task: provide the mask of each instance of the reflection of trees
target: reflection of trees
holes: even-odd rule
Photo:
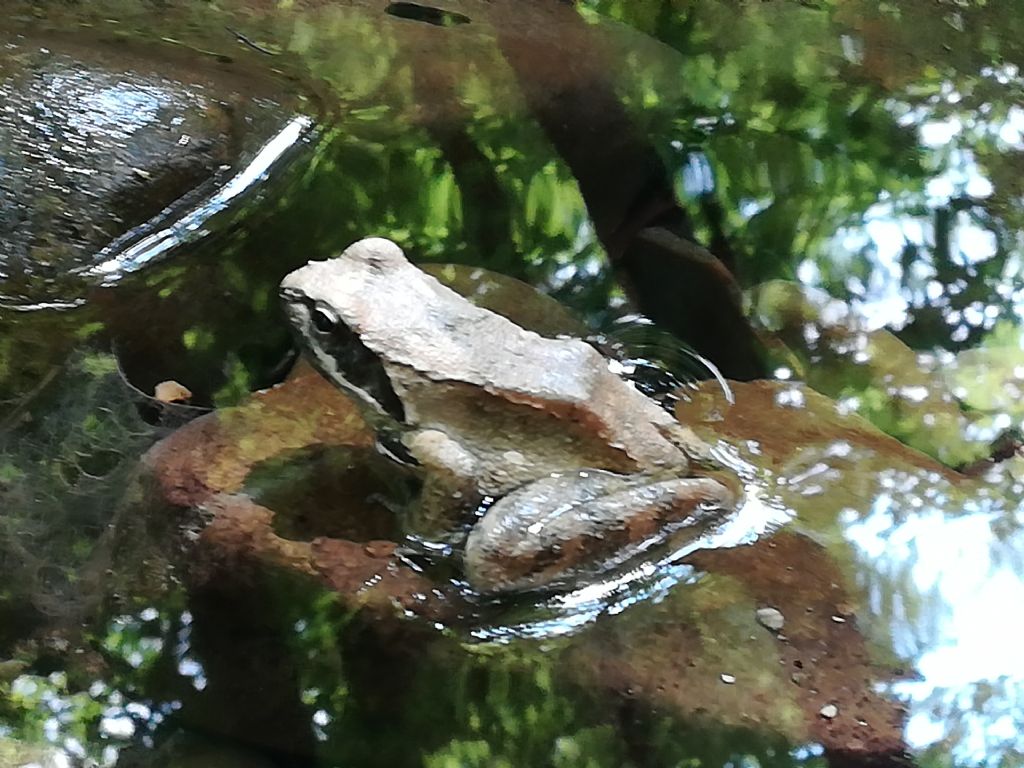
[[[74,671],[76,693],[65,675],[20,677],[13,685],[0,714],[19,725],[11,736],[41,742],[47,726],[57,739],[76,738],[87,755],[99,757],[105,747],[122,748],[125,764],[134,765],[131,746],[148,741],[147,750],[165,743],[164,731],[202,733],[214,745],[254,746],[288,764],[348,764],[364,766],[574,766],[655,768],[679,764],[722,765],[746,763],[783,768],[802,764],[809,755],[790,753],[782,736],[739,727],[724,727],[700,716],[691,723],[651,709],[641,700],[602,691],[600,685],[582,689],[564,679],[562,645],[543,650],[527,645],[483,648],[473,653],[422,625],[368,619],[367,614],[343,610],[333,598],[302,589],[285,577],[268,580],[255,593],[250,572],[239,581],[193,595],[184,612],[175,595],[162,607],[110,619],[98,631],[109,665],[100,672],[94,664]],[[199,617],[207,608],[227,612],[213,621]],[[46,726],[56,712],[61,722]]]
[[[923,696],[913,692],[914,710],[910,724],[910,733],[919,735],[920,739],[914,746],[922,749],[921,764],[932,765],[963,764],[988,764],[1019,765],[1024,751],[1024,720],[1020,704],[1024,699],[1020,681],[1007,676],[957,689],[935,689]],[[908,686],[902,693],[914,690]]]
[[[513,66],[533,117],[540,123],[562,160],[568,165],[586,203],[587,211],[610,262],[639,309],[661,325],[693,343],[697,350],[714,361],[728,377],[746,379],[758,377],[760,370],[752,333],[743,318],[739,290],[726,264],[697,244],[689,215],[676,201],[670,171],[648,138],[641,133],[614,90],[609,75],[618,60],[597,36],[587,34],[587,27],[567,10],[562,42],[557,48],[523,34],[518,36],[499,27],[498,42],[507,61]]]
[[[966,497],[960,489],[939,484],[930,486],[917,477],[910,488],[904,478],[903,493],[879,496],[872,513],[847,524],[846,534],[857,550],[856,577],[864,593],[871,596],[872,610],[887,618],[885,624],[876,626],[876,641],[900,657],[911,659],[921,675],[891,684],[888,691],[908,704],[907,739],[912,748],[925,749],[927,758],[953,755],[955,764],[974,764],[1012,758],[1021,751],[1019,714],[1022,697],[1016,641],[1017,619],[1013,606],[1019,603],[1022,543],[1019,528],[1011,521],[1020,505],[1019,493],[1002,494],[1000,489],[982,487]]]
[[[736,310],[735,285],[807,274],[834,295],[853,302],[876,289],[885,272],[876,240],[864,235],[866,218],[895,222],[904,240],[890,277],[911,307],[903,338],[916,348],[975,345],[999,317],[1015,330],[1019,288],[1001,291],[1019,266],[1021,150],[998,135],[1021,96],[1019,19],[995,4],[910,2],[883,9],[866,2],[684,4],[675,0],[597,0],[580,4],[659,37],[664,46],[612,26],[584,24],[562,7],[552,17],[566,26],[531,30],[532,12],[555,4],[489,2],[496,38],[429,37],[414,24],[388,26],[352,7],[306,5],[246,19],[257,39],[272,40],[317,80],[332,110],[315,145],[197,245],[105,296],[98,313],[144,375],[180,379],[206,398],[228,403],[269,380],[288,342],[273,296],[280,274],[310,258],[323,258],[366,233],[391,236],[420,260],[480,262],[553,290],[593,319],[621,311],[610,262],[640,308],[694,343],[736,377],[753,375],[755,354]],[[323,635],[299,637],[325,661],[284,680],[338,673],[340,682],[321,705],[345,710],[333,733],[350,745],[386,724],[378,719],[397,700],[404,707],[406,734],[435,734],[433,761],[531,761],[549,747],[567,764],[592,756],[597,765],[642,751],[618,740],[613,718],[587,712],[578,690],[551,691],[548,660],[532,658],[521,667],[476,660],[457,674],[473,695],[440,713],[423,709],[451,680],[451,665],[424,670],[399,654],[374,656],[379,666],[394,663],[413,685],[388,689],[396,698],[371,700],[373,681],[332,668],[339,628],[328,623]],[[0,447],[0,490],[9,523],[27,510],[73,512],[89,525],[99,525],[120,473],[91,484],[88,499],[59,473],[92,445],[125,448],[122,428],[76,410],[73,436],[59,447],[52,421],[68,411],[50,401],[36,425],[6,433]],[[54,322],[37,317],[2,325],[0,390],[4,403],[22,404],[62,349],[37,350],[41,329],[71,340],[83,316],[69,315]],[[881,354],[887,365],[861,368],[855,383],[874,396],[891,432],[908,437],[888,386],[870,386],[887,376],[909,379],[894,354]],[[0,595],[1,641],[9,646],[25,626],[23,582],[13,578]],[[994,188],[985,196],[967,185],[929,197],[926,183],[953,162],[964,162]],[[949,151],[924,147],[915,131],[920,124],[954,120],[964,125]],[[661,755],[687,755],[677,724],[647,723]],[[55,536],[63,569],[90,543],[70,527]],[[970,228],[993,235],[994,251],[967,259],[961,237]],[[898,612],[894,582],[911,583],[905,569],[883,574],[882,615]],[[222,29],[206,5],[187,10],[205,23],[183,25],[197,46],[201,29]],[[3,543],[2,572],[24,574],[22,550]],[[919,446],[938,456],[949,430],[926,433]],[[296,729],[307,711],[290,699],[287,722]],[[102,398],[77,392],[84,411],[100,412]],[[921,601],[902,607],[915,620],[928,611]],[[34,429],[50,431],[34,443],[15,444]],[[530,40],[544,31],[547,42],[574,41],[564,49]],[[972,371],[970,385],[990,389],[992,384]],[[516,736],[533,728],[537,739],[521,745]],[[714,333],[706,317],[717,317],[726,331]],[[345,683],[361,686],[345,703]],[[354,638],[349,653],[370,652]],[[724,746],[707,760],[728,759]]]
[[[458,101],[459,72],[447,71],[441,63],[430,68],[420,67],[414,60],[410,65],[413,81],[412,87],[426,132],[437,145],[450,169],[460,193],[464,245],[470,259],[486,259],[490,268],[515,277],[523,277],[523,266],[515,251],[511,210],[495,169],[469,131],[473,115]]]
[[[378,144],[380,162],[316,165],[316,172],[356,176],[339,197],[317,183],[285,203],[286,216],[302,210],[291,248],[314,256],[368,231],[393,235],[422,256],[479,261],[541,283],[564,282],[566,266],[575,277],[571,298],[595,315],[604,311],[614,290],[604,270],[594,270],[596,250],[584,233],[587,216],[638,305],[741,376],[751,374],[749,341],[742,323],[722,310],[736,304],[726,265],[748,284],[772,277],[793,277],[800,261],[814,267],[815,280],[843,299],[856,299],[884,276],[875,243],[842,242],[835,237],[844,226],[855,232],[873,205],[886,201],[885,217],[925,227],[924,242],[908,239],[892,275],[913,309],[905,338],[918,348],[948,342],[951,323],[967,333],[957,344],[975,343],[985,327],[967,322],[975,308],[993,305],[1005,316],[1011,301],[993,293],[1015,262],[1015,152],[997,137],[1021,86],[1003,44],[1006,21],[993,9],[967,3],[934,15],[918,2],[881,10],[866,3],[684,5],[673,0],[588,0],[579,6],[625,22],[664,41],[664,47],[604,25],[584,25],[565,5],[536,1],[516,4],[495,3],[466,30],[494,23],[501,54],[483,40],[438,31],[430,25],[373,23],[360,8],[315,7],[248,18],[252,33],[294,57],[360,120],[344,127]],[[957,140],[996,188],[987,199],[955,191],[947,201],[924,198],[924,182],[951,158],[948,149],[922,157],[913,127],[924,122],[956,118],[967,127]],[[969,219],[996,236],[997,253],[978,264],[965,263],[954,241]],[[195,38],[197,28],[216,27],[197,7],[182,11],[194,45],[216,46]],[[425,131],[399,147],[393,129],[408,120]],[[535,120],[556,150],[556,155],[526,124]],[[906,31],[919,26],[935,36],[927,41]],[[651,225],[668,237],[637,237]],[[239,364],[253,367],[263,362],[251,356]],[[947,46],[936,66],[935,47]]]
[[[737,376],[749,377],[759,370],[749,333],[740,316],[730,270],[748,284],[772,277],[793,277],[800,262],[814,266],[815,280],[842,298],[856,299],[881,275],[876,246],[837,240],[844,226],[854,230],[878,201],[889,198],[889,217],[934,217],[937,242],[907,243],[894,275],[916,309],[906,336],[917,347],[948,341],[950,314],[991,298],[992,283],[1002,272],[1003,254],[980,267],[958,263],[955,247],[944,249],[941,234],[953,228],[959,197],[933,210],[922,194],[931,165],[917,151],[915,132],[900,121],[906,110],[927,104],[943,81],[913,56],[880,80],[875,47],[887,17],[862,8],[863,24],[827,4],[821,11],[784,3],[739,8],[708,4],[684,8],[673,2],[584,3],[662,38],[667,47],[608,26],[583,24],[567,7],[537,1],[517,4],[496,3],[475,24],[494,23],[500,51],[480,38],[438,35],[430,24],[373,25],[358,10],[327,7],[251,21],[254,35],[279,42],[345,103],[329,142],[317,149],[303,183],[276,197],[281,209],[264,227],[248,219],[255,236],[234,230],[230,243],[197,249],[251,269],[254,243],[305,256],[325,255],[368,231],[392,236],[415,255],[446,260],[479,261],[546,286],[563,285],[562,295],[593,316],[605,314],[615,291],[591,230],[639,306]],[[966,287],[940,302],[928,298],[927,282],[945,286],[966,280]],[[266,358],[251,353],[236,361],[254,382]],[[1010,88],[983,91],[988,103],[1006,103]],[[272,290],[248,278],[242,290],[262,297]],[[1001,223],[981,208],[971,208],[992,230]]]
[[[814,10],[775,3],[740,11],[729,4],[688,6],[668,0],[628,3],[617,0],[595,0],[583,4],[647,30],[685,55],[684,73],[696,71],[695,63],[710,53],[711,87],[684,75],[684,93],[717,123],[695,142],[695,151],[707,161],[716,197],[729,214],[732,241],[740,244],[742,273],[747,279],[793,274],[799,261],[807,259],[822,285],[839,298],[856,299],[892,280],[911,306],[904,338],[917,348],[974,344],[997,317],[1011,317],[1011,277],[1018,268],[1020,148],[1005,139],[1021,95],[1020,52],[1008,42],[1018,21],[984,3],[960,3],[937,10],[925,2],[900,3],[899,8],[867,3],[814,3]],[[869,237],[860,244],[835,239],[842,226],[850,233],[861,231],[865,214],[899,225],[906,240],[889,276],[880,260],[880,244]],[[966,191],[967,177],[957,187],[925,196],[924,181],[958,165],[992,185],[981,197]],[[928,123],[959,125],[950,143],[921,155],[914,129]],[[956,239],[988,232],[996,248],[981,257]],[[976,317],[991,306],[987,320]],[[683,107],[690,120],[701,117]]]

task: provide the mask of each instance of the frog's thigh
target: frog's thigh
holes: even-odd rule
[[[616,555],[661,533],[666,527],[699,526],[721,518],[736,506],[736,493],[718,481],[709,477],[656,479],[645,475],[622,476],[602,471],[586,471],[537,480],[498,501],[470,533],[465,552],[466,575],[474,587],[482,591],[503,591],[536,588],[556,583],[577,572],[600,570],[600,565],[616,559]]]

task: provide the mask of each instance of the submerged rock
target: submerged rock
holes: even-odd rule
[[[69,303],[82,292],[62,285],[70,274],[95,264],[103,247],[166,209],[206,182],[212,182],[242,164],[289,119],[291,97],[268,78],[235,72],[227,64],[183,59],[175,48],[136,50],[128,41],[91,40],[83,30],[72,39],[65,36],[30,37],[0,32],[0,154],[0,304]]]

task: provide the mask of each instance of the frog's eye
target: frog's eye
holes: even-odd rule
[[[327,309],[321,307],[313,308],[311,315],[311,320],[314,327],[319,331],[323,333],[329,333],[333,332],[339,323],[339,319],[334,313]]]

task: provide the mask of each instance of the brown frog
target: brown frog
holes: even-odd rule
[[[476,306],[411,264],[395,243],[375,237],[353,244],[337,259],[310,263],[286,276],[280,287],[286,311],[315,367],[357,401],[384,448],[399,460],[420,464],[425,479],[417,517],[409,522],[410,533],[437,540],[483,503],[488,508],[465,540],[464,561],[468,582],[483,593],[566,586],[624,560],[675,530],[705,527],[731,513],[737,502],[736,489],[711,476],[695,476],[697,467],[714,468],[706,443],[609,369],[607,360],[589,344],[574,338],[544,338],[491,311]]]

